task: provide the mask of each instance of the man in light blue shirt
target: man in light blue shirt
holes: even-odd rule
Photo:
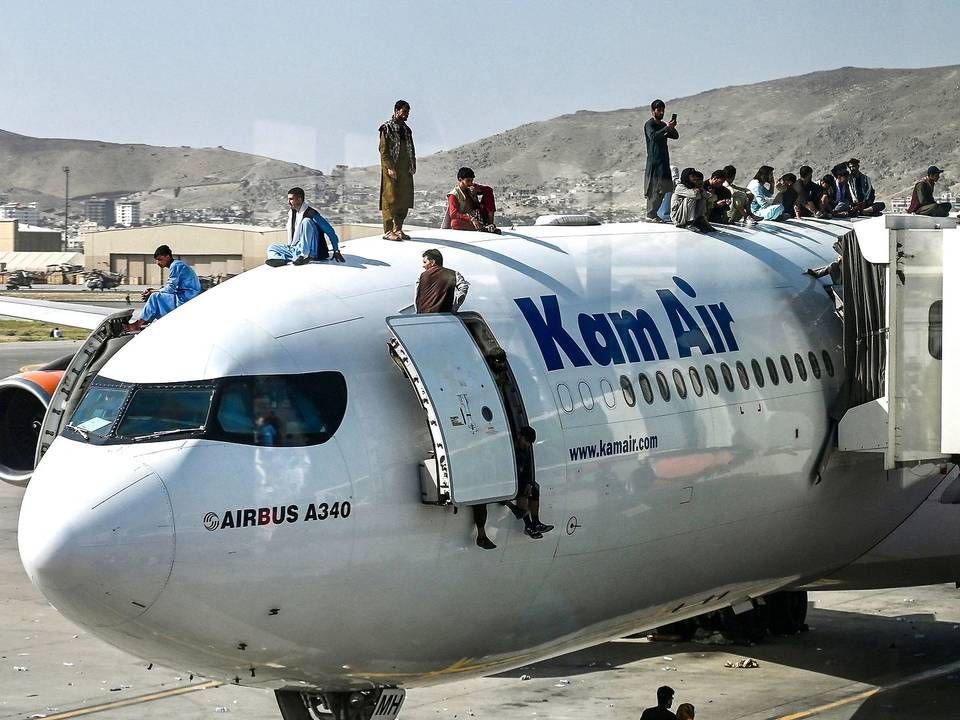
[[[161,289],[149,288],[142,293],[141,299],[147,301],[139,319],[127,325],[128,332],[137,332],[146,325],[163,316],[195,297],[202,291],[199,280],[194,270],[182,260],[174,260],[170,246],[162,245],[156,249],[154,256],[157,266],[162,269],[169,268],[170,272],[167,283]]]
[[[291,263],[295,265],[303,265],[315,260],[326,260],[331,256],[325,239],[329,236],[333,259],[337,262],[345,261],[339,250],[339,239],[332,225],[317,211],[306,202],[304,191],[300,186],[289,189],[287,197],[290,213],[288,217],[287,230],[288,244],[279,243],[271,244],[267,249],[266,265],[277,267]]]

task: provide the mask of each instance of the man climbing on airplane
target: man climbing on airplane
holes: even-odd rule
[[[423,252],[422,259],[423,270],[416,285],[415,305],[417,313],[456,312],[465,300],[470,285],[459,272],[444,267],[442,255],[439,250],[431,248]]]
[[[297,186],[288,191],[287,200],[290,211],[287,222],[287,231],[288,243],[272,243],[267,249],[266,265],[277,267],[291,263],[295,265],[303,265],[315,260],[326,260],[331,256],[325,238],[329,236],[333,252],[333,259],[337,262],[346,262],[339,250],[339,239],[332,225],[315,209],[306,202],[304,190]]]
[[[523,520],[525,526],[524,533],[534,539],[541,539],[544,533],[550,532],[555,526],[542,523],[539,516],[540,496],[540,488],[534,477],[534,466],[532,450],[533,445],[536,441],[536,431],[531,427],[525,426],[520,428],[514,441],[518,481],[518,494],[515,503],[507,502],[508,506],[517,518]]]
[[[170,272],[167,283],[160,289],[149,288],[142,293],[141,297],[146,303],[139,319],[126,325],[126,332],[138,332],[148,324],[170,312],[198,295],[201,291],[200,282],[194,270],[183,260],[174,260],[170,246],[162,245],[155,250],[154,256],[157,266],[163,269],[169,268]]]
[[[658,98],[650,106],[651,117],[645,122],[644,131],[646,144],[645,187],[645,195],[647,199],[646,221],[658,223],[663,222],[657,214],[666,193],[673,190],[668,144],[668,139],[679,139],[679,134],[676,129],[677,119],[675,113],[669,122],[663,122],[665,111],[665,103]]]

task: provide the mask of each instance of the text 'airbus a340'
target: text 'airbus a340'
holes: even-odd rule
[[[211,289],[132,337],[122,331],[130,313],[2,299],[0,312],[93,329],[77,355],[45,369],[6,380],[0,388],[0,471],[8,482],[26,486],[19,523],[19,553],[31,580],[60,612],[105,641],[150,661],[228,682],[273,689],[286,720],[328,711],[338,718],[394,717],[408,688],[502,671],[588,645],[725,608],[749,609],[761,603],[782,620],[802,623],[806,589],[958,580],[957,430],[940,416],[956,394],[960,333],[941,332],[955,305],[957,229],[888,216],[854,224],[811,220],[727,228],[707,236],[663,225],[539,225],[490,234],[424,229],[402,244],[373,238],[350,240],[345,262],[255,269]],[[471,283],[468,298],[457,314],[415,314],[410,307],[424,249],[435,248]],[[557,529],[532,539],[505,503],[517,495],[517,434],[526,425],[536,432],[529,471],[541,489],[541,517]],[[843,254],[845,299],[802,271],[835,260],[838,240]],[[477,548],[472,505],[488,504],[487,533],[496,549]]]

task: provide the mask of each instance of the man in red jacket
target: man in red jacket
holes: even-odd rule
[[[470,167],[461,167],[457,175],[458,183],[448,195],[448,204],[446,216],[442,227],[448,227],[458,230],[491,232],[500,234],[494,223],[496,207],[493,189],[475,182],[475,173]]]

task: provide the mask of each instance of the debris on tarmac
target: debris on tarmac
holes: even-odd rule
[[[723,665],[727,668],[748,669],[757,668],[760,666],[758,661],[752,658],[743,658],[736,661],[726,661]]]
[[[520,680],[523,681],[527,681],[532,679],[530,675],[527,675],[525,674],[520,676]]]

